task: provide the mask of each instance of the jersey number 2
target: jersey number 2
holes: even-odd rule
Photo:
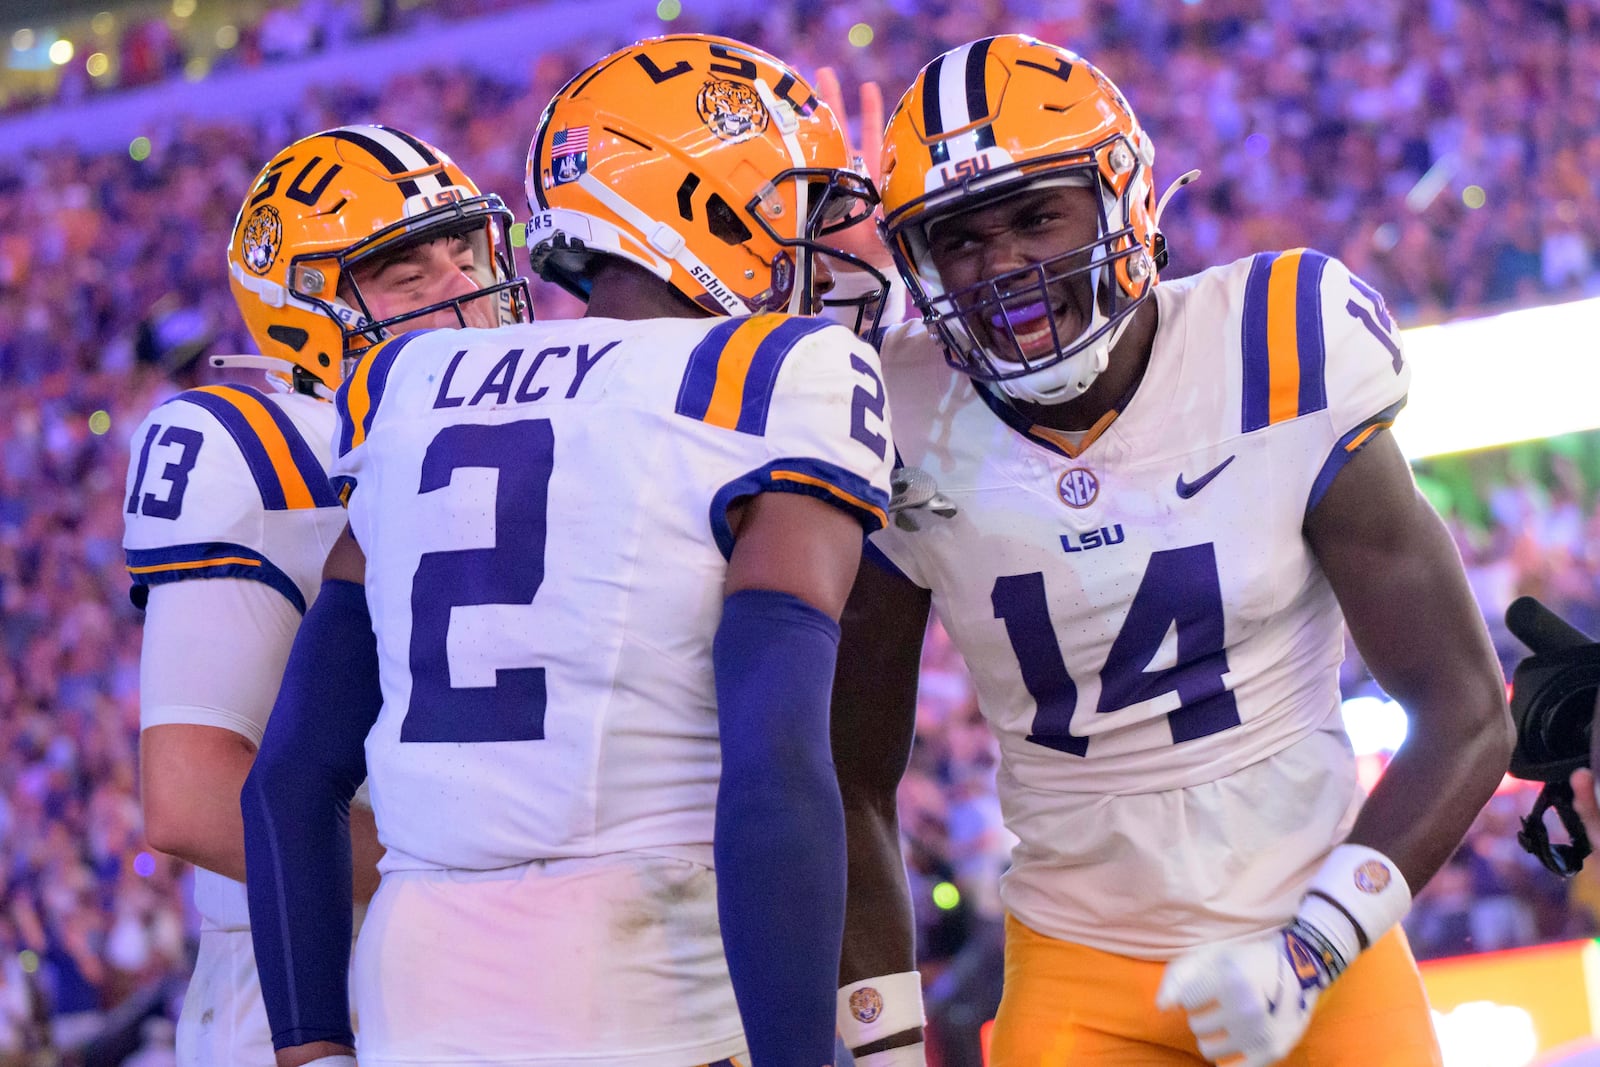
[[[414,574],[411,599],[412,629],[409,656],[412,690],[400,737],[402,742],[486,742],[542,740],[547,699],[544,667],[498,669],[494,686],[452,687],[447,639],[453,607],[531,603],[543,581],[549,484],[553,469],[554,435],[550,420],[527,420],[507,424],[450,426],[437,434],[424,455],[419,493],[424,495],[447,486],[458,468],[489,468],[499,472],[494,503],[494,547],[424,552]]]
[[[1120,632],[1113,642],[1101,673],[1101,691],[1096,713],[1112,713],[1175,691],[1182,705],[1167,716],[1174,744],[1197,739],[1240,725],[1236,701],[1223,678],[1228,669],[1224,640],[1223,608],[1214,546],[1209,543],[1153,553]],[[1028,741],[1076,756],[1087,756],[1089,737],[1072,734],[1071,723],[1077,704],[1077,689],[1067,669],[1050,618],[1042,572],[997,577],[991,596],[995,617],[1004,623],[1027,689],[1037,707]],[[1156,671],[1146,670],[1172,628],[1176,628],[1176,666]]]

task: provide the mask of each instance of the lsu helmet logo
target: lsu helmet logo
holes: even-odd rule
[[[853,1017],[862,1024],[869,1024],[878,1019],[883,1009],[883,998],[875,988],[868,986],[856,990],[850,994],[848,1001],[849,1008]]]
[[[268,203],[256,208],[246,223],[241,236],[241,257],[248,268],[259,275],[264,275],[271,269],[283,240],[283,223],[278,211]]]
[[[753,87],[744,83],[713,78],[704,84],[696,99],[697,110],[703,122],[720,139],[731,142],[739,142],[758,135],[766,130],[769,120],[768,112]]]

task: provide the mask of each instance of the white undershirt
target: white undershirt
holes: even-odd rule
[[[226,727],[259,746],[302,615],[280,592],[259,581],[216,577],[151,586],[146,612],[140,677],[141,729],[170,723]]]

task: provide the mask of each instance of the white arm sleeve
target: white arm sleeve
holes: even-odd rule
[[[163,724],[190,724],[224,727],[259,746],[302,615],[280,592],[258,581],[219,578],[152,585],[146,613],[140,673],[141,729]]]

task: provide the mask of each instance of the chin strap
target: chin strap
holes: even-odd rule
[[[631,225],[643,236],[652,256],[662,263],[675,262],[685,269],[702,287],[710,298],[730,316],[753,314],[755,310],[723,284],[720,279],[687,245],[685,238],[668,224],[652,219],[620,194],[587,172],[578,178],[578,185]],[[670,268],[662,280],[670,279]]]

